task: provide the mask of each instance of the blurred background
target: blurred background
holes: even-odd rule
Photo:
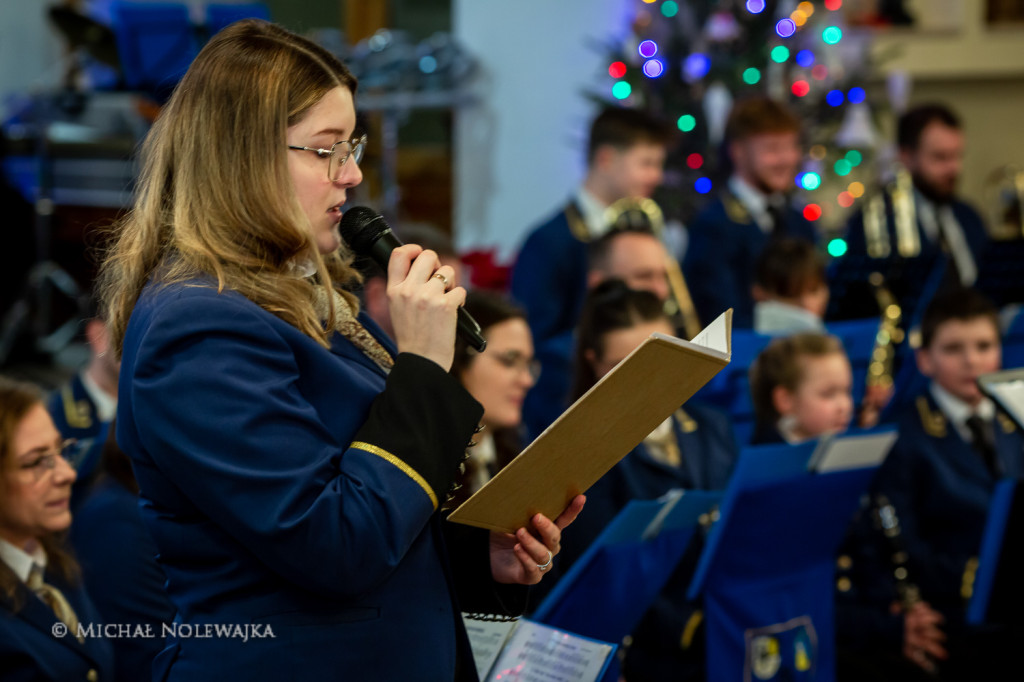
[[[844,252],[841,236],[846,217],[893,177],[893,118],[913,103],[940,100],[961,114],[968,142],[960,194],[980,210],[991,231],[1019,234],[1024,161],[1020,111],[1024,111],[1024,3],[1020,0],[691,0],[517,0],[332,0],[182,3],[99,0],[5,2],[0,3],[0,103],[2,110],[5,247],[0,251],[1,364],[50,385],[86,357],[77,343],[105,227],[131,205],[136,149],[180,75],[208,37],[235,18],[260,15],[311,37],[344,59],[361,80],[357,105],[371,142],[362,166],[366,179],[350,201],[380,209],[396,226],[427,225],[451,236],[476,286],[504,289],[509,265],[529,229],[563,203],[584,176],[586,133],[591,118],[602,103],[645,108],[674,123],[679,132],[657,200],[665,213],[679,258],[686,246],[686,224],[728,174],[720,159],[721,126],[732,102],[747,93],[765,92],[790,104],[805,121],[804,162],[794,182],[808,218],[814,220],[831,257]]]

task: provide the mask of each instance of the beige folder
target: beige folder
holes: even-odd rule
[[[647,339],[567,410],[511,462],[448,517],[450,521],[510,533],[523,526],[529,527],[529,520],[539,512],[554,520],[576,495],[584,492],[730,362],[731,353],[731,308],[690,341],[656,333]]]

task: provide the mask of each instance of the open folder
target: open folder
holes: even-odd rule
[[[725,366],[731,359],[731,308],[690,341],[661,334],[653,334],[571,406],[518,456],[452,513],[447,519],[458,523],[511,533],[528,524],[533,515],[539,512],[554,520],[577,494],[583,493]]]

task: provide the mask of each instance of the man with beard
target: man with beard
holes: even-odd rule
[[[847,253],[835,263],[830,277],[834,299],[833,317],[858,317],[877,314],[874,298],[863,284],[871,273],[882,273],[886,285],[902,306],[905,319],[913,324],[928,301],[936,292],[954,286],[973,286],[978,279],[980,259],[989,241],[981,218],[973,208],[955,197],[956,187],[963,167],[964,134],[959,120],[949,108],[940,104],[925,104],[907,111],[899,118],[897,130],[900,163],[911,180],[912,188],[902,189],[899,180],[878,199],[866,201],[865,208],[852,216],[847,229]]]
[[[733,326],[740,328],[752,328],[754,302],[751,291],[757,258],[771,239],[785,237],[816,241],[815,229],[791,203],[789,196],[801,157],[800,120],[781,104],[767,97],[759,96],[737,102],[730,114],[726,127],[726,148],[734,170],[726,189],[698,214],[690,228],[689,244],[684,262],[685,275],[700,320],[712,320],[729,307],[734,308]]]

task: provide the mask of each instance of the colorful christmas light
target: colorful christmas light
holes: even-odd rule
[[[662,61],[658,59],[650,59],[644,63],[642,70],[645,76],[649,78],[656,78],[661,76],[664,72],[664,65]]]
[[[615,61],[609,67],[608,72],[611,77],[615,79],[623,78],[627,71],[627,67],[625,63],[621,61]]]
[[[828,242],[827,249],[829,255],[835,258],[841,257],[846,254],[848,247],[846,241],[840,238],[835,238]]]
[[[617,81],[612,88],[612,94],[616,99],[623,100],[629,97],[632,91],[631,85],[625,81]]]
[[[696,120],[694,116],[687,114],[679,117],[677,121],[677,126],[681,132],[690,132],[696,127]]]
[[[792,36],[795,32],[797,27],[793,20],[789,18],[785,18],[778,21],[776,25],[776,32],[780,37],[785,38]]]

